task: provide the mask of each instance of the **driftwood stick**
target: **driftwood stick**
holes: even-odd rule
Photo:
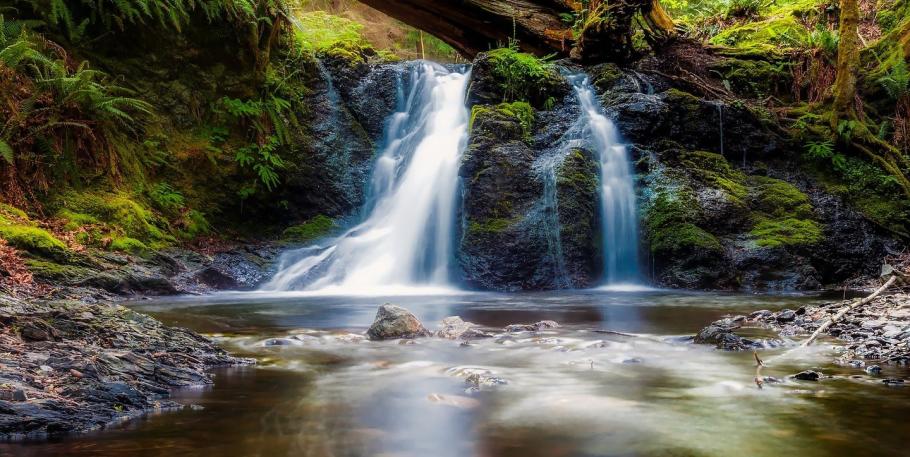
[[[756,370],[754,380],[759,390],[763,388],[763,380],[761,375],[761,371],[764,366],[764,362],[758,357],[757,351],[753,350],[753,355],[755,359],[756,363]]]
[[[896,275],[892,275],[881,287],[868,296],[844,308],[825,322],[805,341],[801,345],[801,347],[806,347],[811,344],[824,332],[833,324],[841,319],[849,312],[870,302],[891,286],[896,281],[897,277]]]

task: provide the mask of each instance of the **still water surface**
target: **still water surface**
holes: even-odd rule
[[[794,296],[769,297],[656,291],[566,291],[555,293],[511,294],[465,294],[387,298],[236,294],[137,303],[134,307],[167,322],[214,335],[230,352],[259,359],[257,367],[217,369],[213,388],[177,391],[176,400],[204,407],[154,415],[93,434],[49,443],[0,445],[0,455],[33,456],[447,456],[780,456],[907,456],[910,431],[910,388],[888,388],[859,369],[831,365],[835,348],[829,343],[783,356],[784,348],[762,353],[769,364],[763,374],[780,378],[813,367],[836,377],[818,383],[790,381],[757,389],[753,382],[755,369],[751,354],[718,352],[680,339],[723,315],[766,309],[794,308],[821,298]],[[450,340],[426,339],[407,346],[396,342],[371,343],[355,338],[371,323],[378,303],[397,302],[412,310],[432,330],[443,317],[454,315],[490,327],[552,319],[563,326],[542,333],[481,340],[466,348]],[[466,394],[465,376],[480,371],[506,380],[509,384]],[[294,336],[292,345],[265,346],[267,339]],[[883,376],[907,377],[907,370],[887,367]]]

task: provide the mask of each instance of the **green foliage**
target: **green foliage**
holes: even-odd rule
[[[728,18],[744,18],[757,15],[764,6],[763,0],[730,0],[726,13]]]
[[[0,75],[0,152],[6,165],[15,168],[24,183],[41,188],[48,188],[52,179],[68,178],[75,181],[85,174],[107,173],[115,177],[141,171],[142,161],[136,154],[132,139],[139,137],[152,114],[152,105],[131,96],[131,90],[113,84],[107,74],[91,69],[85,62],[74,66],[60,48],[28,32],[21,25],[3,21],[0,16],[0,69],[7,68]]]
[[[302,48],[315,53],[325,52],[337,47],[344,48],[351,44],[358,45],[365,45],[366,43],[362,35],[363,25],[350,19],[320,11],[315,11],[296,15],[295,37]]]
[[[260,183],[265,186],[268,191],[272,191],[280,182],[280,179],[277,170],[286,167],[285,163],[277,152],[279,144],[277,137],[271,136],[267,141],[262,144],[253,144],[237,149],[235,153],[235,160],[241,167],[252,168],[256,174]]]
[[[805,47],[811,50],[815,50],[820,51],[821,55],[832,61],[836,59],[839,42],[839,35],[837,31],[830,29],[819,23],[813,31],[806,37]]]
[[[514,43],[508,47],[493,50],[488,52],[493,76],[498,82],[503,95],[503,102],[524,101],[531,102],[538,106],[542,106],[548,96],[548,92],[556,85],[561,84],[562,80],[558,73],[550,61],[551,57],[539,58],[530,54],[519,52],[517,47]]]
[[[298,242],[309,242],[324,237],[333,231],[337,226],[334,220],[324,215],[317,215],[304,223],[296,226],[290,227],[284,231],[283,238],[289,241]]]
[[[898,56],[897,58],[892,59],[894,62],[882,77],[877,81],[885,90],[892,100],[897,101],[910,96],[910,70],[906,61],[902,57]]]
[[[169,184],[163,182],[154,185],[148,193],[150,199],[158,209],[172,214],[184,208],[186,202],[182,194]]]
[[[128,25],[141,24],[157,24],[179,30],[190,21],[193,12],[200,12],[210,21],[222,19],[243,23],[262,19],[261,12],[286,8],[282,0],[82,0],[77,3],[64,0],[15,0],[15,4],[22,8],[28,8],[47,23],[67,30],[71,37],[81,35],[88,25],[99,26],[106,30],[123,29]]]

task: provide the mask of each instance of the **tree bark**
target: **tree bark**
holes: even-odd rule
[[[472,58],[478,53],[506,45],[514,40],[523,51],[541,55],[555,54],[564,57],[572,54],[582,60],[621,60],[630,56],[632,25],[635,15],[641,14],[650,35],[672,36],[674,25],[657,0],[621,0],[600,11],[604,15],[594,29],[587,27],[579,34],[566,19],[575,17],[582,9],[581,2],[566,0],[361,0],[366,4],[414,27],[436,36],[453,47],[466,57]],[[581,45],[586,40],[589,46]]]
[[[836,129],[840,120],[856,118],[856,92],[857,72],[859,68],[861,43],[858,31],[859,11],[857,0],[840,0],[840,7],[839,40],[835,83],[833,88],[834,92],[832,127]]]

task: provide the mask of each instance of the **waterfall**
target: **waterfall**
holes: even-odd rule
[[[620,136],[613,122],[606,116],[587,75],[579,74],[567,77],[574,89],[581,111],[579,120],[574,129],[576,137],[596,152],[600,160],[600,190],[602,225],[602,242],[604,261],[604,279],[607,284],[634,283],[639,280],[638,249],[638,229],[636,199],[632,167],[626,147],[620,140]]]
[[[450,264],[453,257],[453,229],[457,199],[458,173],[462,153],[467,144],[469,115],[465,103],[468,75],[428,62],[410,63],[409,77],[399,82],[398,110],[387,121],[382,151],[375,163],[362,222],[341,235],[322,244],[292,251],[283,255],[276,276],[261,289],[269,291],[310,290],[335,290],[346,293],[388,291],[417,286],[445,287],[450,281]]]

